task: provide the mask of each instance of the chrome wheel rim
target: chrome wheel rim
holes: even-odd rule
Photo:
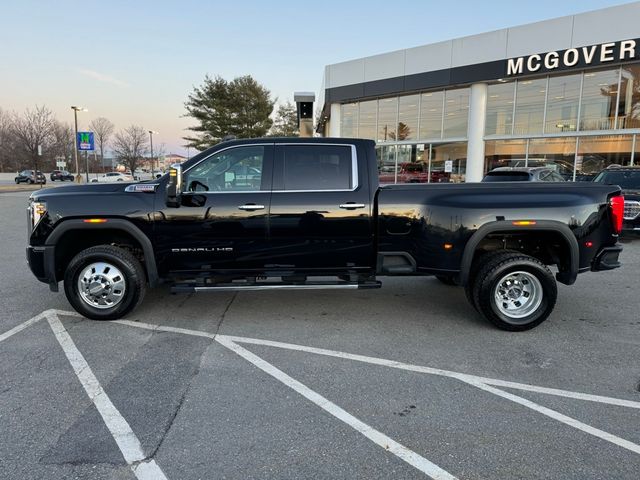
[[[496,284],[494,292],[494,298],[498,311],[507,317],[518,320],[530,315],[540,307],[543,299],[543,291],[541,283],[536,276],[528,272],[522,271],[518,271],[505,274]]]
[[[106,262],[96,262],[89,265],[83,269],[78,278],[77,285],[80,296],[84,302],[94,308],[103,309],[111,308],[119,304],[124,297],[126,286],[124,276],[120,270],[115,266]]]

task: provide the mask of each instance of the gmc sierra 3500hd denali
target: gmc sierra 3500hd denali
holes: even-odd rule
[[[556,280],[571,286],[580,272],[616,269],[622,247],[616,243],[623,219],[623,199],[618,186],[596,184],[488,183],[379,186],[374,142],[354,139],[265,139],[223,142],[174,167],[161,179],[140,183],[76,185],[33,192],[29,200],[29,243],[26,257],[35,276],[56,292],[61,279],[69,302],[83,316],[98,320],[118,319],[139,305],[147,288],[168,282],[176,292],[270,289],[353,288],[378,288],[380,275],[434,275],[444,283],[463,286],[473,308],[501,329],[517,331],[533,328],[549,317],[557,298]],[[557,268],[555,278],[548,266]]]

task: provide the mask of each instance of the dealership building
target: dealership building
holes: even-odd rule
[[[480,181],[486,171],[501,166],[547,166],[567,180],[586,180],[610,164],[631,165],[640,162],[640,1],[619,6],[362,58],[325,66],[316,132],[325,136],[366,138],[375,140],[382,183],[407,182],[447,182]]]

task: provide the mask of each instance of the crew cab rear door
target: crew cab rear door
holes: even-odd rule
[[[237,145],[219,150],[183,172],[184,191],[181,196],[180,208],[164,208],[155,220],[156,242],[162,268],[172,272],[222,273],[230,271],[262,272],[267,256],[268,216],[271,193],[273,144],[267,143]]]
[[[307,143],[276,144],[274,159],[274,178],[269,221],[271,262],[274,269],[292,270],[307,274],[315,272],[359,272],[372,270],[374,263],[374,253],[371,197],[366,172],[359,169],[356,145],[318,142]],[[362,162],[362,169],[366,169],[366,163]]]

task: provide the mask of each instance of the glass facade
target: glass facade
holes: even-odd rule
[[[630,165],[639,163],[640,138],[640,62],[606,69],[588,70],[583,72],[497,82],[487,86],[485,134],[485,171],[504,166],[550,166],[567,180],[590,180],[597,172],[611,164]],[[341,105],[341,136],[367,138],[376,140],[381,183],[462,182],[466,174],[468,121],[470,88],[453,88],[444,90],[420,92],[394,97],[375,99]]]
[[[381,184],[400,183],[459,183],[465,181],[467,153],[467,142],[451,142],[450,143],[385,145],[380,143],[376,148],[378,163],[379,180]]]
[[[438,139],[442,138],[442,133],[444,92],[435,92],[425,93],[420,96],[420,113],[419,138],[424,139]]]

